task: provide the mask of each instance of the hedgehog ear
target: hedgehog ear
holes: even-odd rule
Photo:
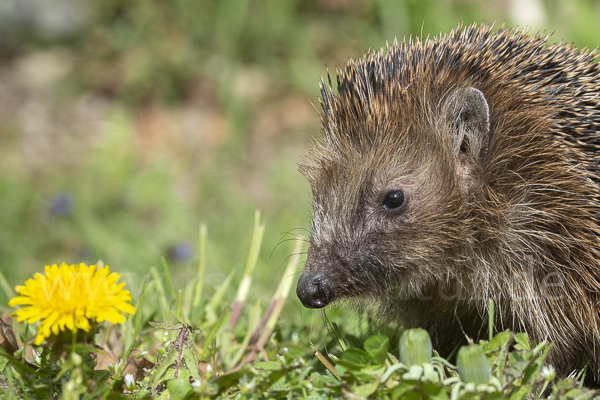
[[[488,147],[490,126],[489,107],[486,99],[482,92],[472,87],[462,89],[458,89],[450,96],[446,103],[444,108],[445,120],[450,124],[452,132],[452,151],[454,155],[458,157],[462,154],[466,155],[471,160],[478,161],[486,156]]]

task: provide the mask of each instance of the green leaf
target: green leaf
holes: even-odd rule
[[[531,388],[528,385],[524,385],[516,388],[518,389],[510,396],[510,400],[522,400],[528,398],[528,397],[531,392]]]
[[[532,352],[535,358],[534,362],[527,368],[522,379],[523,383],[534,383],[536,378],[540,375],[543,366],[553,347],[553,345],[542,342],[541,344],[537,346]],[[545,345],[543,351],[541,355],[539,353],[541,350],[540,345]]]
[[[387,352],[389,347],[389,339],[387,336],[380,334],[369,337],[364,344],[364,348],[369,355],[378,363],[380,364],[384,363],[387,356]]]
[[[186,366],[190,374],[195,381],[200,379],[198,368],[198,363],[199,363],[193,343],[188,337],[184,345],[183,353],[183,357]]]
[[[411,399],[417,400],[421,400],[424,398],[421,394],[417,392],[418,388],[417,384],[413,382],[402,381],[392,390],[392,399],[413,400]]]
[[[4,356],[1,353],[0,355],[0,372],[3,372],[5,368],[9,361],[9,358]]]
[[[371,361],[371,357],[364,350],[356,348],[350,348],[343,352],[340,360],[337,362],[351,369],[360,369],[367,365]]]
[[[310,381],[313,386],[317,388],[319,388],[323,387],[323,383],[321,378],[325,376],[323,375],[322,375],[317,372],[313,372],[310,376]]]
[[[511,331],[503,331],[494,336],[489,342],[484,345],[484,352],[495,351],[500,350],[503,346],[507,346],[511,340],[514,335]]]
[[[515,341],[516,343],[514,347],[515,349],[520,350],[528,351],[531,350],[530,342],[526,333],[517,333],[515,337]]]
[[[445,386],[441,384],[429,382],[425,382],[421,385],[421,389],[425,394],[427,399],[436,400],[447,400],[450,398],[449,393],[451,388]]]
[[[152,326],[158,329],[167,330],[175,330],[182,329],[185,324],[179,321],[177,318],[173,317],[167,321],[149,321],[148,323]]]
[[[274,361],[265,361],[261,362],[258,362],[254,364],[255,369],[260,369],[270,371],[278,370],[282,368],[282,364],[280,362]]]
[[[251,379],[255,375],[246,369],[243,368],[242,370],[212,378],[211,381],[217,384],[218,388],[218,395],[229,389],[233,386],[238,385],[239,381],[242,376],[247,375]]]
[[[337,337],[340,345],[343,351],[346,351],[350,346],[348,342],[344,337],[340,330],[339,326],[334,322],[331,322],[331,327],[334,333],[335,337]]]
[[[160,358],[157,364],[154,369],[154,387],[158,386],[158,384],[172,376],[167,374],[168,369],[174,364],[177,359],[178,353],[171,344],[168,349],[164,356]]]
[[[260,385],[260,391],[263,393],[270,389],[272,386],[274,384],[280,379],[287,374],[290,370],[289,368],[285,368],[271,373],[268,376]]]
[[[182,400],[192,393],[192,388],[188,381],[180,378],[172,379],[167,382],[167,388],[169,392],[171,400]]]
[[[355,386],[352,386],[351,388],[355,396],[362,397],[360,398],[365,398],[369,396],[374,393],[377,389],[379,385],[379,382],[375,381],[377,382],[373,382]]]

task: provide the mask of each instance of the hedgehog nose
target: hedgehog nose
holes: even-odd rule
[[[304,272],[299,279],[297,289],[297,296],[305,307],[308,308],[316,309],[325,307],[330,301],[330,292],[326,284],[326,281],[323,274],[319,272]]]

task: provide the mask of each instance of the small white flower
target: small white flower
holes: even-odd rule
[[[110,373],[118,373],[122,364],[122,360],[123,361],[121,358],[116,364],[110,363],[107,364],[107,368]]]
[[[41,362],[41,358],[40,353],[38,353],[34,348],[32,351],[33,360],[35,364],[40,365]]]
[[[193,388],[196,387],[201,387],[201,381],[199,380],[195,380],[191,385]]]
[[[212,372],[213,370],[211,365],[209,363],[206,367],[205,373],[205,377],[208,378],[210,378],[212,376]]]
[[[132,374],[126,374],[124,378],[124,382],[127,389],[127,390],[132,391],[135,389],[135,382],[134,378]]]
[[[548,381],[550,381],[554,379],[556,375],[554,368],[552,365],[544,365],[541,372],[541,376]]]

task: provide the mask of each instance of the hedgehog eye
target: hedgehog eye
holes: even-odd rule
[[[385,198],[383,202],[383,207],[386,209],[396,209],[400,207],[404,204],[405,200],[405,196],[403,192],[399,190],[394,190],[387,193]]]

